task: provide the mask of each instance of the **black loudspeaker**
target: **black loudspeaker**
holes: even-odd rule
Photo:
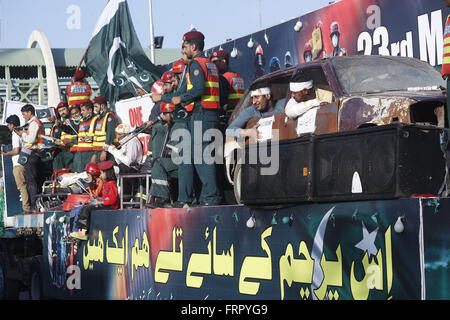
[[[279,141],[279,167],[276,175],[263,175],[261,170],[269,165],[254,160],[260,148],[270,149],[270,145],[250,145],[245,148],[245,161],[242,166],[241,185],[241,200],[246,205],[278,205],[311,202],[325,202],[392,199],[424,194],[438,195],[444,182],[446,165],[441,143],[447,144],[448,129],[400,124],[393,124],[384,126],[368,128],[332,134],[320,135]],[[272,161],[276,160],[277,156],[272,156]]]
[[[245,151],[245,161],[242,166],[241,181],[241,201],[246,204],[252,205],[265,204],[280,204],[312,201],[311,184],[312,149],[313,145],[310,137],[306,137],[279,141],[278,150],[278,155],[270,153],[271,147],[270,142],[266,144],[251,144],[246,146]],[[264,161],[264,157],[260,157],[261,150],[263,155],[267,155],[271,162]],[[264,174],[263,169],[270,172]],[[278,170],[274,173],[276,166]],[[257,161],[254,160],[257,154]]]
[[[320,202],[387,199],[409,197],[414,194],[430,194],[437,195],[444,181],[445,175],[445,160],[441,148],[440,139],[443,129],[431,127],[398,124],[362,129],[355,131],[315,136],[314,149],[313,201]]]

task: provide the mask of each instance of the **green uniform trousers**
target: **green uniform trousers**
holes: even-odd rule
[[[191,115],[187,124],[187,128],[190,134],[191,142],[191,162],[180,165],[179,170],[179,197],[178,201],[185,202],[194,202],[195,186],[195,175],[197,175],[201,184],[200,193],[197,200],[199,203],[220,204],[222,199],[220,191],[217,184],[216,171],[216,163],[209,164],[205,162],[204,155],[205,148],[212,142],[207,141],[203,141],[204,134],[208,129],[219,129],[219,123],[218,112],[214,110],[201,109]]]
[[[171,158],[158,158],[154,160],[152,170],[150,195],[153,196],[165,199],[170,199],[170,191],[168,178],[178,179],[178,166],[174,164]]]
[[[60,150],[56,155],[53,160],[53,170],[58,170],[68,168],[70,168],[73,172],[74,168],[73,167],[74,153],[69,151],[70,150]]]

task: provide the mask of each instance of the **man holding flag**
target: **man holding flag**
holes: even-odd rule
[[[117,101],[120,94],[126,92],[135,92],[139,89],[149,92],[153,83],[161,77],[161,72],[147,57],[141,46],[133,25],[126,0],[109,0],[98,21],[86,53],[84,59],[87,69],[98,85],[102,96],[103,94],[112,105]]]

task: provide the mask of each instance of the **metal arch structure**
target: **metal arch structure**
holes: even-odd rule
[[[46,69],[47,91],[48,106],[56,107],[60,100],[59,84],[52,52],[49,44],[48,40],[43,31],[38,30],[34,30],[31,34],[28,41],[27,48],[34,48],[39,45],[43,56]]]

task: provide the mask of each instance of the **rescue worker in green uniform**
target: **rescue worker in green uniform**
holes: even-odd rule
[[[169,141],[171,134],[175,107],[173,104],[162,102],[160,107],[162,116],[162,122],[155,123],[152,127],[152,140],[153,160],[150,195],[155,197],[154,202],[149,206],[152,208],[163,207],[167,204],[170,204],[170,200],[171,192],[168,179],[171,178],[178,179],[178,166],[173,163],[167,144],[173,144]]]
[[[59,120],[56,120],[54,125],[52,129],[52,136],[59,147],[54,157],[53,164],[53,170],[57,170],[64,169],[68,168],[73,169],[73,162],[74,154],[71,150],[69,146],[64,145],[64,140],[69,139],[71,140],[77,137],[78,131],[77,133],[78,127],[70,118],[70,114],[69,109],[67,102],[60,102],[57,107],[56,110],[59,116]]]
[[[99,96],[94,99],[94,111],[97,116],[94,135],[93,148],[94,152],[98,155],[99,161],[114,161],[114,157],[109,153],[103,149],[103,145],[114,145],[117,141],[115,133],[117,122],[116,118],[113,112],[108,109],[107,97],[103,96]]]
[[[97,158],[96,153],[93,149],[94,136],[95,130],[95,126],[97,118],[93,112],[93,106],[92,102],[85,102],[80,105],[80,109],[82,117],[78,130],[78,138],[71,141],[77,145],[77,151],[74,156],[74,172],[83,172],[85,169],[87,164],[91,162],[96,162]]]
[[[204,47],[204,35],[197,31],[190,31],[183,36],[182,53],[189,62],[186,75],[186,91],[182,93],[178,90],[176,95],[172,97],[171,102],[175,105],[184,104],[185,112],[192,114],[188,116],[187,128],[191,139],[190,159],[183,162],[183,168],[179,167],[179,194],[178,201],[171,206],[175,207],[184,207],[196,202],[201,206],[217,205],[221,203],[221,195],[217,184],[215,164],[204,160],[204,150],[208,147],[209,143],[203,140],[204,133],[211,129],[219,129],[220,92],[219,83],[219,73],[216,66],[202,54]],[[195,173],[201,181],[201,191],[197,200],[195,196],[194,189]],[[183,149],[180,155],[184,160]]]
[[[170,70],[176,75],[172,79],[174,91],[170,93],[166,93],[162,95],[153,95],[152,98],[154,102],[161,101],[167,103],[171,103],[173,97],[182,95],[187,89],[187,79],[186,74],[189,61],[184,53],[182,59],[175,62]],[[180,163],[178,166],[178,201],[173,204],[167,203],[164,204],[165,207],[177,206],[182,207],[187,203],[191,203],[193,196],[192,186],[188,184],[190,180],[189,173],[191,169],[188,164]],[[175,109],[173,117],[173,124],[171,132],[171,135],[179,129],[182,130],[188,130],[188,123],[191,112],[185,109],[185,104],[179,104],[175,105]],[[190,140],[189,137],[182,137],[176,141],[178,143],[182,142],[182,139],[189,139],[190,144]],[[187,177],[188,182],[184,182]],[[175,141],[171,137],[171,141]]]

